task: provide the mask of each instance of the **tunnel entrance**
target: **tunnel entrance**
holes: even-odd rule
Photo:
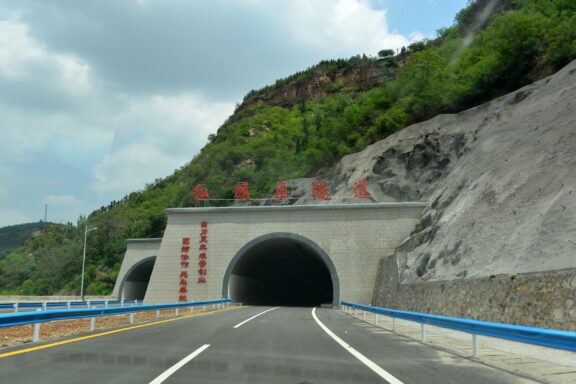
[[[319,246],[307,239],[293,234],[270,234],[254,240],[241,249],[231,262],[225,277],[224,295],[234,301],[249,305],[278,306],[319,306],[323,304],[337,304],[339,299],[338,294],[338,280],[335,269],[330,259]]]
[[[145,296],[152,272],[155,262],[156,257],[154,256],[144,259],[136,264],[128,271],[120,289],[120,300],[143,300]]]

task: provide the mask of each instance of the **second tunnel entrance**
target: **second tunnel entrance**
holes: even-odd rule
[[[251,305],[298,306],[318,306],[322,304],[337,304],[338,283],[334,267],[326,254],[316,245],[309,240],[292,236],[270,235],[265,239],[261,239],[237,255],[230,268],[228,279],[228,290],[229,296],[233,301]]]

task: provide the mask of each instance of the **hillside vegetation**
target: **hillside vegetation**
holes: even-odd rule
[[[165,225],[164,208],[194,205],[192,188],[201,182],[209,188],[211,198],[233,198],[232,189],[236,182],[249,181],[252,197],[265,197],[273,192],[276,181],[322,174],[343,156],[359,151],[409,125],[426,120],[438,114],[457,112],[499,96],[553,73],[576,58],[576,2],[569,0],[478,0],[457,14],[453,26],[438,31],[438,38],[415,43],[397,53],[384,50],[379,58],[357,56],[347,60],[326,61],[259,91],[250,91],[236,111],[209,140],[208,144],[187,164],[170,176],[152,183],[143,191],[135,192],[90,214],[87,220],[100,228],[88,237],[88,294],[104,294],[111,291],[121,260],[126,238],[161,236]],[[79,284],[81,241],[85,219],[81,218],[76,226],[54,227],[8,255],[0,264],[0,290],[29,294],[41,294],[73,292]]]
[[[47,224],[42,222],[36,223],[29,223],[10,226],[0,228],[0,259],[11,250],[17,248],[34,235],[39,233]]]

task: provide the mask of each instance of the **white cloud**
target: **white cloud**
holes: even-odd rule
[[[38,79],[36,71],[40,70],[51,80],[53,85],[61,89],[73,92],[89,90],[88,76],[89,66],[83,63],[74,55],[50,52],[47,48],[29,36],[29,27],[18,19],[0,20],[0,75],[15,81],[21,81],[31,78]]]
[[[111,136],[104,134],[106,127],[102,126],[96,128],[98,112],[96,106],[101,106],[100,98],[107,100],[91,85],[89,66],[73,55],[50,52],[43,44],[31,38],[28,26],[21,21],[17,15],[14,19],[0,20],[0,117],[0,129],[2,133],[0,144],[0,161],[4,163],[16,163],[24,161],[32,152],[50,150],[50,146],[56,142],[55,138],[66,137],[67,142],[85,143],[90,142],[92,147],[106,145],[102,141]]]
[[[425,35],[418,31],[413,31],[415,32],[410,33],[409,38],[411,42],[424,40],[426,37]]]
[[[42,49],[29,38],[28,33],[28,29],[26,25],[16,20],[7,19],[9,20],[0,20],[0,73],[5,76],[12,78],[19,78],[25,75],[25,71],[22,67],[22,64],[31,60],[35,60],[43,55]]]
[[[374,9],[368,0],[295,0],[289,2],[289,12],[279,12],[282,21],[303,46],[310,46],[320,50],[326,54],[346,57],[361,53],[374,55],[383,48],[399,48],[409,43],[409,39],[397,33],[389,31],[385,9]]]
[[[92,190],[102,192],[119,192],[126,193],[135,189],[140,189],[157,177],[166,176],[191,159],[204,144],[208,135],[223,123],[223,117],[232,113],[234,107],[233,103],[209,102],[196,95],[189,94],[170,97],[164,96],[156,96],[132,101],[131,106],[114,118],[116,133],[112,150],[93,168],[94,182],[89,186]]]

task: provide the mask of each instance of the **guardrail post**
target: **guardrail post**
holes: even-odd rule
[[[393,332],[396,332],[396,318],[392,317],[392,328]]]
[[[109,307],[109,303],[107,299],[105,302],[105,308],[108,308]]]
[[[68,301],[67,304],[67,309],[70,310],[71,308],[71,301]]]
[[[426,342],[426,338],[425,327],[424,323],[420,323],[420,338],[422,343],[424,343]]]
[[[358,317],[358,310],[355,306],[354,311],[354,316],[357,317]]]
[[[478,356],[479,358],[479,352],[478,335],[476,334],[472,334],[472,345],[473,357],[477,358]]]
[[[90,308],[91,302],[92,301],[87,301],[87,303],[86,308]]]
[[[130,313],[129,318],[129,323],[132,324],[134,323],[134,313]]]
[[[160,317],[160,310],[157,310],[156,313],[156,319],[159,319]]]
[[[90,318],[90,331],[94,331],[95,329],[96,323],[96,319],[97,318],[94,317]]]
[[[40,335],[41,323],[35,323],[33,329],[33,342],[38,342],[40,339]],[[41,309],[36,309],[36,311],[41,311]]]
[[[179,316],[179,308],[175,308],[175,316]]]
[[[14,303],[14,312],[16,313],[18,312],[18,308],[19,304],[18,303]]]
[[[192,314],[194,311],[194,307],[190,307],[190,313]]]
[[[124,300],[121,300],[121,307],[124,307]]]
[[[42,305],[43,309],[43,310],[47,310],[47,303],[45,300]]]

